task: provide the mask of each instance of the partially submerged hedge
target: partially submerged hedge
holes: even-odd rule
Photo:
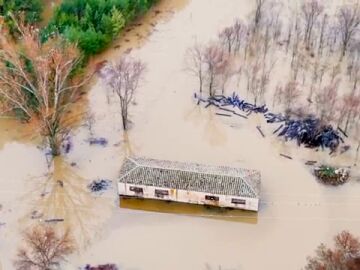
[[[322,165],[314,170],[315,176],[325,184],[334,185],[339,185],[343,184],[348,181],[349,177],[349,171],[345,169],[341,168],[337,168],[329,166]]]

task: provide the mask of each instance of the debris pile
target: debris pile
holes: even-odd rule
[[[101,180],[95,180],[91,182],[88,186],[91,192],[97,193],[108,190],[111,186],[111,181],[109,180],[99,179]]]
[[[92,145],[98,145],[105,146],[109,143],[108,142],[106,138],[98,137],[100,138],[90,138],[89,140],[89,144]]]
[[[217,113],[217,115],[227,116],[231,116],[231,113],[245,118],[252,113],[262,113],[268,123],[283,123],[272,133],[274,134],[278,133],[278,136],[283,137],[287,140],[296,140],[299,146],[304,145],[310,148],[316,148],[320,147],[324,148],[328,148],[333,152],[337,149],[340,143],[345,143],[339,131],[334,129],[331,125],[325,125],[318,119],[313,116],[307,116],[302,119],[290,119],[289,117],[282,114],[277,114],[271,113],[265,105],[259,106],[249,103],[242,99],[234,92],[231,96],[227,97],[222,95],[216,95],[205,99],[195,93],[194,98],[198,100],[197,104],[206,103],[205,108],[211,106],[215,106],[220,110],[228,112],[227,114]],[[231,109],[227,108],[224,108],[230,106],[246,113],[246,117]],[[257,127],[262,136],[264,137],[263,131]]]
[[[253,112],[256,113],[262,113],[264,114],[268,112],[268,107],[267,109],[266,105],[259,106],[249,103],[244,100],[240,99],[240,97],[234,92],[231,96],[227,97],[223,95],[217,95],[211,96],[206,99],[202,98],[195,93],[194,94],[194,98],[199,100],[198,101],[198,105],[202,102],[207,103],[205,107],[208,107],[212,105],[222,109],[227,106],[231,106],[247,113],[250,114]],[[235,112],[231,110],[227,110],[227,111],[231,112]]]
[[[31,217],[30,215],[31,219],[39,219],[43,217],[43,213],[40,212],[36,210],[34,210],[33,212],[32,210]]]
[[[307,147],[312,148],[322,147],[323,148],[328,148],[332,151],[335,151],[341,142],[344,142],[338,131],[334,130],[331,125],[323,125],[319,119],[309,117],[304,119],[298,120],[287,120],[283,126],[279,130],[278,136],[283,136],[287,140],[296,140],[299,146],[303,144]]]
[[[335,168],[330,166],[326,166],[322,165],[322,166],[315,168],[314,171],[315,176],[325,184],[337,186],[343,184],[348,181],[350,175],[348,170],[344,168]]]
[[[62,143],[61,145],[63,153],[68,154],[71,150],[73,147],[73,145],[70,137],[67,137]]]

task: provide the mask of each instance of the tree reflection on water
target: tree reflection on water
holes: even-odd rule
[[[30,212],[31,220],[53,224],[58,229],[62,231],[69,229],[80,248],[86,246],[96,237],[103,222],[109,217],[114,206],[114,195],[108,196],[105,194],[92,194],[88,188],[89,181],[78,174],[78,169],[70,164],[62,157],[56,157],[53,161],[48,174],[44,177],[40,177],[38,181],[34,181],[33,190],[27,196],[30,201],[29,206],[31,207]],[[30,220],[27,216],[25,220]],[[49,221],[50,220],[60,220],[58,221]]]

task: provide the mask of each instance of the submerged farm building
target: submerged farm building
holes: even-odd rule
[[[120,172],[120,179],[118,185],[119,196],[164,200],[188,203],[210,205],[222,207],[226,207],[258,211],[260,190],[260,175],[259,171],[221,166],[211,166],[192,163],[187,163],[141,158],[126,158]]]

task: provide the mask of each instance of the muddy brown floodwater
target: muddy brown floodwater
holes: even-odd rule
[[[64,218],[64,222],[56,226],[63,228],[69,227],[75,232],[80,248],[78,253],[71,257],[64,269],[74,269],[87,263],[117,263],[122,270],[181,270],[230,269],[235,270],[252,269],[300,269],[305,264],[307,255],[311,254],[320,242],[330,243],[334,235],[345,228],[360,236],[360,183],[353,181],[336,188],[323,186],[316,181],[304,163],[308,158],[350,166],[351,157],[346,155],[332,159],[327,153],[298,148],[290,143],[283,143],[271,136],[272,129],[265,125],[262,118],[255,116],[246,121],[242,119],[224,119],[195,105],[191,97],[197,84],[184,70],[184,54],[186,49],[196,41],[207,41],[216,37],[218,31],[238,17],[245,18],[254,7],[246,0],[172,0],[163,1],[126,33],[114,46],[121,46],[107,51],[93,61],[114,60],[131,47],[131,55],[142,59],[147,65],[147,72],[136,97],[136,102],[131,109],[132,128],[126,135],[122,132],[117,97],[107,95],[106,86],[99,80],[95,79],[88,94],[87,115],[92,117],[93,121],[85,121],[72,134],[73,150],[64,158],[56,159],[52,164],[48,164],[42,152],[23,126],[1,121],[1,125],[10,128],[0,128],[0,205],[0,223],[7,223],[0,226],[0,261],[4,270],[13,269],[12,263],[20,238],[20,232],[32,223],[49,218]],[[255,222],[249,222],[249,213],[237,212],[234,218],[210,210],[180,206],[169,208],[168,204],[150,202],[126,201],[120,209],[116,191],[116,181],[122,160],[128,153],[162,159],[196,162],[217,165],[222,164],[260,170],[262,175],[262,194],[259,214],[254,216]],[[113,188],[101,195],[90,194],[87,188],[88,183],[95,179],[109,179],[113,181]],[[106,147],[90,146],[88,142],[89,137],[104,137],[109,141]],[[268,136],[264,140],[255,129],[260,123]],[[34,221],[30,216],[36,210],[44,215]],[[281,158],[278,153],[292,154],[293,160]]]

